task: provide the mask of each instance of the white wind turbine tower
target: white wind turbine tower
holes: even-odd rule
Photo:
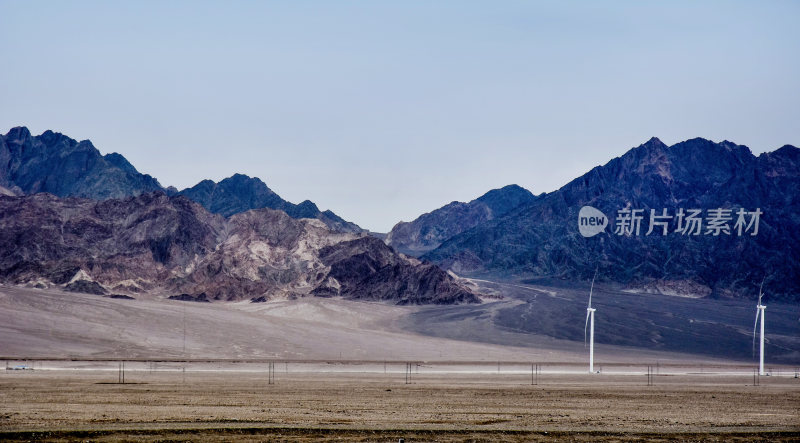
[[[755,352],[755,347],[756,331],[759,321],[759,315],[761,320],[760,327],[760,346],[759,369],[759,375],[765,375],[764,368],[764,347],[765,335],[764,331],[765,313],[766,306],[762,305],[763,287],[765,277],[762,281],[760,287],[756,314],[753,335],[753,352]]]
[[[589,372],[594,374],[594,368],[593,364],[594,360],[594,312],[597,310],[591,307],[591,299],[593,290],[593,286],[597,275],[598,269],[596,269],[590,288],[589,300],[587,310],[587,314],[585,326],[584,344],[586,345],[587,326],[588,328],[590,325],[589,332]]]

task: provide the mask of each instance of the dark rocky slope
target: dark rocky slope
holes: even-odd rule
[[[100,293],[133,294],[142,292],[195,301],[288,298],[309,295],[342,296],[355,299],[386,300],[404,304],[479,302],[478,297],[436,266],[399,255],[379,240],[359,234],[332,231],[318,219],[293,219],[281,211],[260,208],[226,217],[212,213],[185,197],[155,192],[133,197],[100,201],[73,198],[63,199],[47,194],[20,197],[0,196],[0,281],[41,287],[60,286],[73,290]]]
[[[433,264],[425,263],[398,255],[379,239],[369,236],[335,244],[324,248],[320,252],[320,259],[330,270],[324,283],[316,288],[313,293],[320,296],[341,295],[348,298],[375,300],[398,300],[396,304],[445,304],[470,303],[475,301],[474,295],[463,288],[452,283],[452,277]]]
[[[456,235],[482,223],[502,216],[523,204],[534,201],[536,197],[529,191],[517,185],[509,185],[502,188],[493,190],[470,202],[466,203],[455,201],[441,208],[422,215],[411,222],[401,222],[395,225],[386,238],[386,242],[397,250],[413,255],[421,255],[436,248],[444,241]]]
[[[693,139],[668,147],[655,138],[574,180],[555,192],[543,195],[501,218],[490,220],[451,238],[423,257],[457,272],[468,274],[497,274],[582,280],[589,279],[598,266],[601,280],[658,292],[721,296],[754,297],[762,278],[769,275],[766,287],[769,297],[800,301],[800,149],[789,146],[755,157],[747,147],[728,142],[715,143],[704,139]],[[705,210],[718,208],[762,210],[758,235],[687,236],[675,233],[676,219],[671,220],[668,235],[645,235],[649,222],[650,208],[660,212],[664,207],[673,215],[678,208],[699,208]],[[585,238],[578,233],[578,212],[584,204],[597,208],[611,218],[606,232],[595,237]],[[646,210],[640,235],[614,235],[617,211],[626,207]]]
[[[199,203],[211,212],[220,214],[226,217],[253,209],[266,208],[281,210],[294,218],[317,218],[333,229],[342,232],[363,232],[360,227],[339,217],[331,211],[320,211],[313,202],[306,200],[296,205],[284,200],[259,179],[241,174],[236,174],[217,183],[210,180],[205,180],[190,188],[185,189],[177,193]]]
[[[201,204],[213,213],[221,214],[225,217],[252,209],[267,208],[282,210],[294,218],[317,218],[333,229],[344,232],[363,232],[360,227],[341,218],[331,211],[320,211],[315,204],[307,200],[297,205],[287,202],[267,187],[261,180],[238,174],[217,183],[210,180],[205,180],[192,187],[179,192],[172,187],[165,189],[151,176],[139,173],[121,154],[113,153],[103,155],[87,140],[79,142],[62,134],[49,131],[34,137],[26,127],[15,127],[4,136],[0,133],[0,194],[7,195],[31,194],[46,192],[61,197],[77,197],[97,199],[121,198],[159,190],[171,195],[178,193]]]
[[[30,194],[46,192],[59,196],[70,196],[100,199],[125,197],[161,189],[160,184],[151,176],[140,173],[119,154],[114,153],[103,156],[88,140],[79,142],[59,133],[47,131],[38,136],[32,136],[26,127],[17,127],[12,129],[4,136],[0,133],[0,186],[17,190],[21,193]]]

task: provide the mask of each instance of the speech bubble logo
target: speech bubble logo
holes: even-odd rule
[[[580,210],[578,216],[578,227],[581,235],[587,238],[592,237],[604,231],[608,224],[608,219],[602,211],[590,206],[583,206]]]

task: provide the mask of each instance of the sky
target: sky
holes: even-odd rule
[[[296,203],[308,199],[365,228],[380,232],[455,200],[469,201],[492,189],[515,183],[536,193],[549,192],[655,136],[669,145],[695,137],[746,144],[756,154],[800,142],[800,1],[674,1],[666,2],[480,1],[68,1],[0,1],[0,132],[26,125],[35,135],[50,129],[79,140],[90,139],[102,153],[121,152],[137,169],[181,190],[207,178],[217,181],[239,172],[260,178],[283,198]]]

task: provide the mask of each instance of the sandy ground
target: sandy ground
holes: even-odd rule
[[[3,356],[49,357],[152,358],[269,358],[292,359],[452,359],[527,360],[534,350],[517,347],[506,347],[427,337],[399,330],[393,325],[396,319],[418,308],[383,304],[312,298],[259,304],[248,303],[196,303],[165,300],[130,300],[105,298],[100,296],[0,286],[0,342]],[[556,360],[574,358],[573,354],[552,352],[547,353]]]
[[[376,303],[314,298],[264,303],[197,303],[155,299],[112,299],[94,295],[0,286],[0,357],[65,358],[190,359],[366,360],[582,362],[586,360],[586,351],[581,343],[544,338],[541,345],[511,346],[431,336],[409,331],[404,324],[404,318],[426,307],[407,307]],[[671,353],[659,353],[609,346],[597,354],[598,362],[639,361],[645,354],[648,361],[692,360],[698,357]],[[503,302],[506,307],[514,302]]]
[[[800,380],[787,376],[762,377],[758,387],[747,374],[722,376],[714,374],[659,375],[650,387],[645,376],[576,374],[570,375],[542,374],[532,386],[530,375],[412,374],[408,384],[402,371],[383,374],[285,373],[278,367],[272,384],[268,384],[268,373],[222,372],[127,371],[125,384],[119,384],[115,371],[5,371],[0,374],[0,439],[21,440],[35,438],[149,441],[165,439],[176,441],[209,440],[310,440],[397,441],[401,436],[410,441],[520,441],[543,440],[618,441],[650,439],[749,441],[755,439],[790,442],[800,437]]]
[[[499,329],[490,322],[480,320],[517,304],[516,300],[490,301],[479,307],[480,312],[455,324],[449,320],[433,319],[442,325],[440,329],[467,331],[467,336],[437,337],[410,329],[408,319],[434,307],[400,306],[378,303],[312,298],[264,303],[194,303],[144,297],[134,300],[104,298],[96,295],[0,286],[0,358],[150,359],[221,359],[447,361],[586,362],[588,350],[579,342]],[[597,363],[690,361],[699,364],[725,363],[725,360],[671,352],[598,344],[595,355]]]

